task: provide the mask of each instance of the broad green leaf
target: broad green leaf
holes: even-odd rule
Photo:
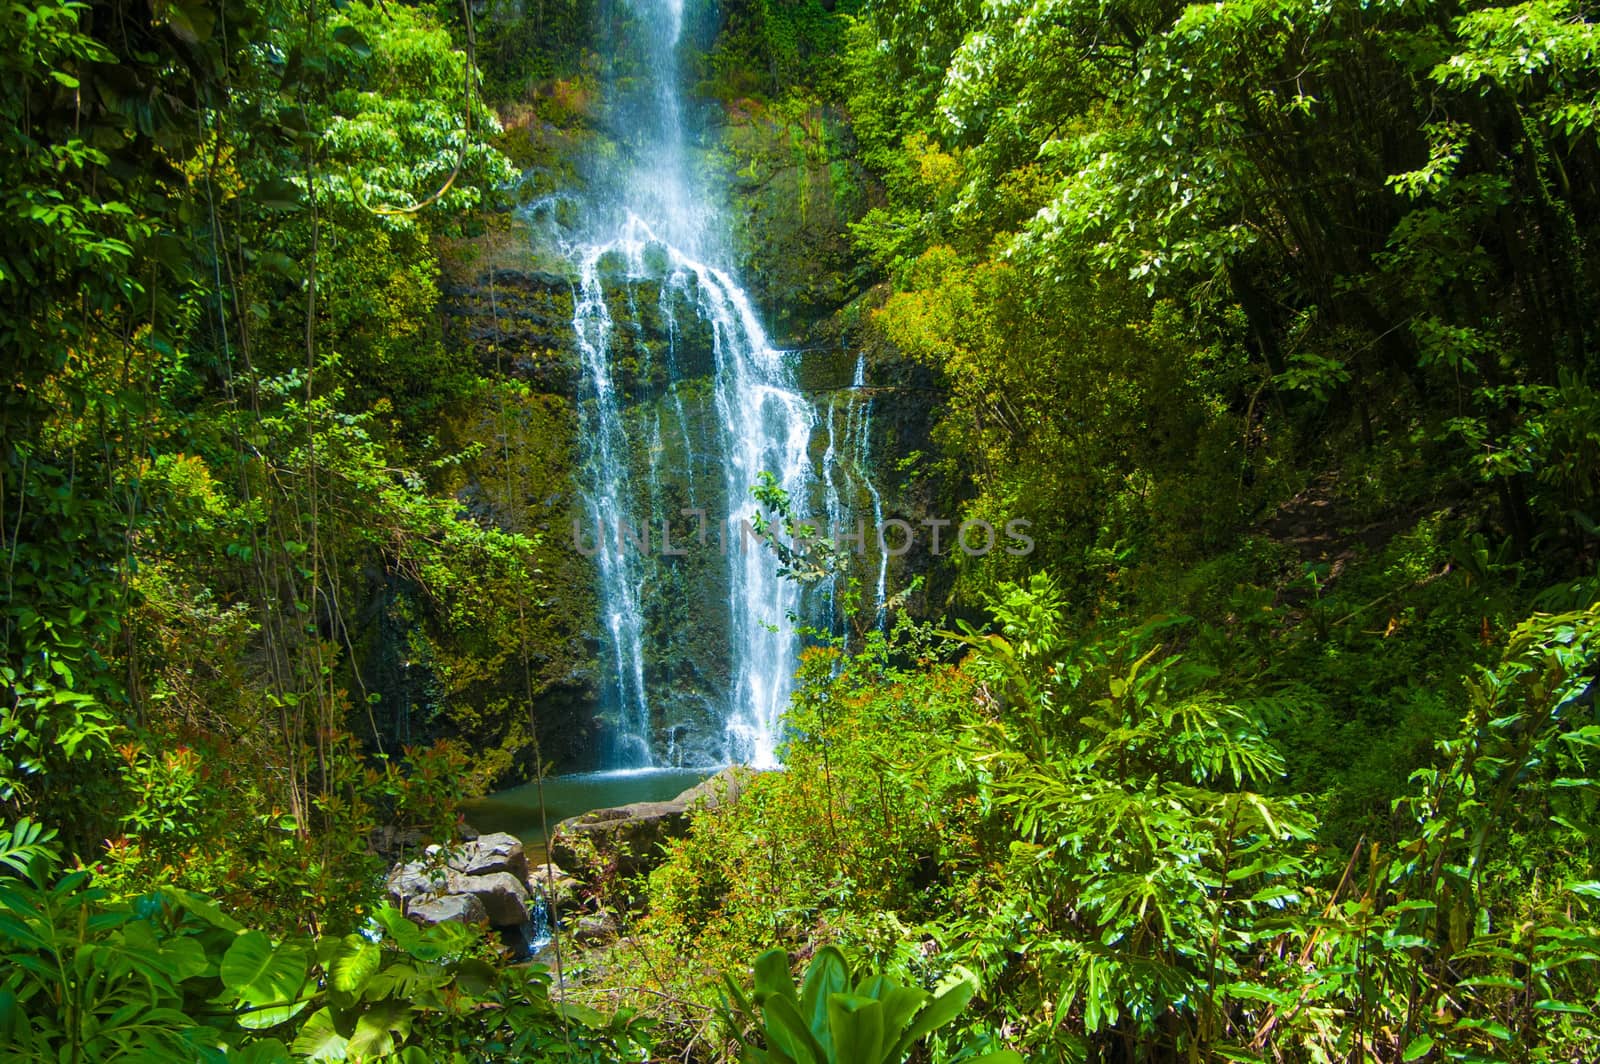
[[[297,1055],[311,1061],[335,1061],[347,1059],[348,1040],[338,1033],[328,1008],[323,1008],[312,1014],[301,1029],[293,1044],[293,1051]]]
[[[884,1006],[884,1038],[886,1047],[896,1046],[917,1012],[931,996],[920,988],[892,985],[877,996]]]
[[[771,1046],[799,1064],[825,1064],[828,1060],[839,1060],[837,1042],[832,1054],[823,1049],[819,1041],[803,1020],[794,1001],[780,993],[767,995],[761,1006],[765,1021],[764,1028]]]
[[[275,1027],[297,1016],[307,1008],[311,1002],[309,998],[290,1001],[285,1005],[252,1006],[238,1013],[236,1019],[241,1027],[251,1030],[261,1030]]]
[[[420,974],[415,966],[405,963],[392,963],[372,975],[363,991],[364,998],[375,1001],[392,996],[406,997],[412,995],[421,979]]]
[[[950,1022],[963,1010],[976,991],[976,978],[967,969],[958,967],[949,979],[936,990],[934,996],[916,1017],[914,1022],[894,1046],[890,1055],[895,1060],[903,1059],[915,1043],[929,1033]]]
[[[835,946],[825,946],[816,953],[808,967],[802,987],[799,1008],[800,1015],[817,1040],[825,1057],[831,1057],[834,1051],[828,1020],[827,1003],[829,995],[848,991],[850,975],[849,967],[843,955]]]
[[[406,1001],[389,1000],[374,1004],[360,1015],[348,1044],[348,1052],[358,1058],[381,1057],[394,1052],[397,1042],[403,1040],[409,1032],[412,1018],[411,1005]]]
[[[832,1030],[836,1060],[862,1064],[877,1064],[885,1058],[884,1033],[884,1011],[882,1001],[853,994],[833,994],[828,999],[829,1024]],[[900,1059],[891,1053],[891,1059]]]
[[[194,891],[180,890],[174,886],[163,891],[167,896],[177,902],[187,914],[195,915],[216,928],[221,928],[225,931],[244,931],[245,925],[222,911],[222,907],[203,894],[195,894]]]
[[[242,995],[258,981],[268,978],[273,970],[275,949],[267,935],[259,930],[251,929],[240,933],[230,945],[222,960],[219,973],[223,986]]]
[[[1545,1011],[1589,1016],[1593,1009],[1584,1005],[1550,999],[1542,999],[1534,1003],[1534,1008]]]
[[[181,982],[205,973],[212,967],[200,942],[191,937],[168,938],[163,944],[163,951],[172,967],[176,979]]]
[[[1424,1034],[1418,1036],[1408,1043],[1402,1055],[1402,1062],[1408,1062],[1415,1061],[1426,1055],[1433,1048],[1434,1040],[1432,1036]]]
[[[795,990],[789,968],[789,959],[786,951],[782,949],[774,949],[761,954],[753,964],[755,991],[758,1001],[761,995],[774,994],[781,994],[793,1002],[798,1003],[798,997]]]
[[[274,1026],[303,1011],[309,1002],[299,999],[306,982],[307,952],[303,946],[292,944],[276,946],[261,931],[249,930],[237,936],[222,958],[219,974],[223,984],[244,1008],[238,1014],[239,1025],[252,1029]]]
[[[381,950],[377,945],[357,935],[350,935],[345,937],[332,963],[330,972],[332,988],[342,993],[359,994],[378,970],[381,962]]]

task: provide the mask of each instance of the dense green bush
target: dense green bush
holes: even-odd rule
[[[1600,735],[1592,704],[1600,609],[1533,617],[1513,631],[1498,660],[1448,696],[1463,722],[1401,789],[1385,836],[1328,845],[1307,796],[1286,794],[1272,727],[1291,728],[1299,706],[1220,672],[1170,645],[1194,625],[1175,617],[1109,638],[1075,638],[1054,583],[1038,577],[994,602],[998,631],[962,636],[971,654],[957,666],[885,671],[879,652],[844,662],[821,650],[808,657],[786,770],[758,781],[743,801],[702,815],[652,878],[641,947],[696,960],[668,980],[675,993],[711,993],[711,965],[774,935],[802,952],[836,941],[872,952],[892,977],[934,981],[960,963],[977,973],[984,1007],[973,1018],[1037,1059],[1082,1059],[1122,1051],[1144,1060],[1279,1053],[1291,1059],[1419,1058],[1433,1046],[1442,1060],[1505,1052],[1523,1059],[1561,1059],[1593,1038],[1590,1007],[1600,988],[1587,958],[1597,945],[1593,749]],[[938,1042],[934,1059],[954,1059],[955,1043]]]

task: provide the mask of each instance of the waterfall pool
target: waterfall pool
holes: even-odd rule
[[[639,802],[668,800],[716,773],[717,767],[696,769],[648,768],[602,771],[547,777],[543,782],[545,821],[552,831],[560,820],[589,811]],[[462,811],[470,824],[480,832],[508,832],[522,841],[531,855],[542,854],[546,840],[541,824],[538,783],[530,782],[462,803]]]

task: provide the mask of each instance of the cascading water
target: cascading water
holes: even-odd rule
[[[870,497],[874,529],[878,530],[878,566],[874,590],[875,624],[881,629],[886,621],[887,600],[888,546],[882,533],[884,517],[881,495],[871,474],[872,399],[868,396],[862,405],[855,445],[852,450],[857,477]],[[859,395],[865,388],[865,357],[863,353],[857,359],[851,389]]]
[[[613,326],[599,274],[599,260],[609,246],[590,246],[582,249],[578,262],[579,278],[573,325],[589,399],[582,431],[589,451],[585,458],[586,507],[595,536],[602,616],[608,630],[613,652],[616,702],[619,719],[609,759],[616,765],[650,764],[654,761],[649,737],[650,710],[644,675],[640,551],[628,549],[627,530],[639,528],[629,506],[633,496],[627,441],[608,357]]]
[[[792,499],[801,500],[810,477],[809,448],[814,411],[789,382],[785,363],[767,342],[744,293],[726,283],[721,307],[711,308],[719,320],[731,309],[737,312],[740,329],[735,331],[731,320],[717,326],[718,383],[717,404],[727,430],[727,499],[749,499],[749,488],[763,472],[770,472]],[[747,547],[744,529],[756,511],[752,502],[734,506],[729,517],[729,540],[738,526],[738,549],[733,553],[729,586],[733,625],[734,691],[728,727],[730,757],[764,768],[774,764],[778,721],[788,703],[798,642],[791,619],[799,609],[799,586],[778,576],[775,558],[757,546]]]
[[[884,520],[882,498],[872,476],[872,430],[873,399],[867,392],[865,355],[857,356],[851,385],[843,398],[845,413],[842,432],[837,425],[841,400],[837,391],[830,396],[826,419],[827,443],[821,462],[825,513],[829,529],[838,530],[841,536],[861,536],[860,550],[864,555],[867,545],[876,538],[877,556],[873,585],[874,625],[884,629],[887,618],[888,543],[873,530],[881,529]],[[829,583],[830,604],[838,601],[838,574]],[[866,501],[858,520],[856,499],[863,494]],[[864,522],[869,509],[872,523],[869,529]],[[834,617],[835,626],[842,618]]]
[[[644,767],[687,759],[772,766],[800,643],[791,619],[800,609],[800,589],[778,576],[776,558],[747,531],[756,508],[750,489],[769,472],[802,510],[815,479],[808,452],[818,416],[796,386],[786,355],[772,347],[744,290],[714,260],[725,257],[714,200],[694,177],[679,90],[678,47],[684,20],[681,0],[628,0],[644,32],[634,41],[643,75],[613,93],[610,121],[628,149],[624,166],[599,181],[585,206],[593,217],[557,241],[576,271],[573,325],[581,366],[582,493],[608,648],[607,700],[615,705],[608,762],[614,767]],[[686,639],[684,625],[704,626],[707,641],[723,653],[722,696],[708,710],[721,735],[680,744],[681,726],[661,701],[692,702],[685,688],[709,683],[704,676],[684,677],[650,658],[665,639]],[[711,386],[694,409],[679,391],[689,373],[678,364],[691,331],[707,341]],[[723,581],[726,617],[677,605],[670,589],[697,576]],[[712,561],[685,562],[651,555],[664,549],[662,526],[681,540],[697,515],[696,550],[718,552]],[[648,306],[636,296],[647,285],[659,293],[649,313],[659,319],[665,357],[651,356],[640,321]],[[646,420],[630,413],[631,392],[665,388],[666,398]],[[682,448],[682,462],[667,462],[668,448]],[[691,600],[691,589],[679,588],[678,599]]]

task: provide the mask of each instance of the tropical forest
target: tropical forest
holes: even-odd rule
[[[3,0],[0,31],[0,1064],[675,1062],[686,1064],[1600,1063],[1600,7],[1567,0]]]

